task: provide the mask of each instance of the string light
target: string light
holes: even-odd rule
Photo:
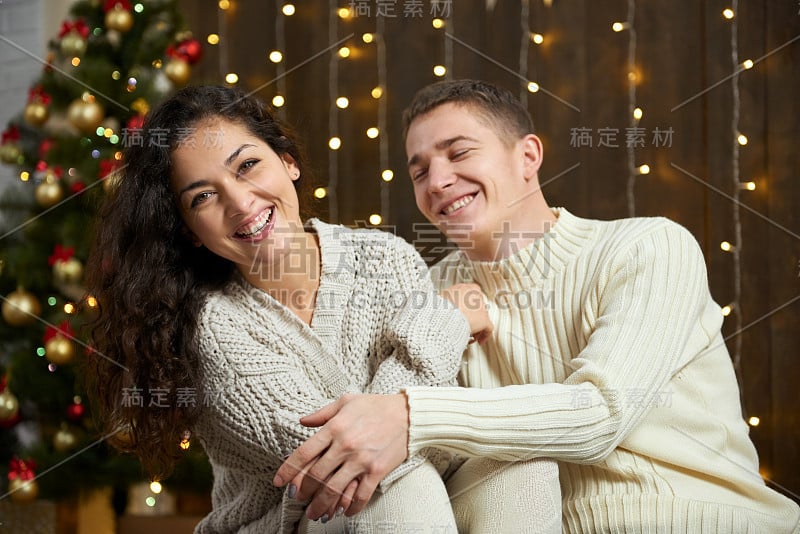
[[[284,4],[282,8],[282,13],[286,16],[291,16],[295,14],[295,6],[292,4]]]
[[[281,51],[286,49],[285,40],[285,17],[279,16],[275,18],[275,45],[269,56],[270,60],[276,65],[276,72],[275,79],[277,80],[276,89],[277,99],[279,96],[280,105],[275,105],[275,99],[273,99],[273,104],[278,110],[278,117],[285,120],[286,111],[282,108],[285,102],[283,95],[287,94],[285,70],[283,61],[284,57]],[[294,15],[294,5],[290,4],[284,4],[281,11],[288,16]]]
[[[732,305],[727,305],[723,307],[722,306],[721,311],[722,315],[725,317],[729,316],[731,314],[733,307]]]
[[[30,178],[30,173],[27,171],[22,171],[20,174],[20,180],[23,182],[27,182]]]
[[[433,71],[434,75],[438,77],[442,77],[446,75],[447,70],[444,66],[440,65],[436,65],[435,67],[434,65]]]
[[[285,104],[285,98],[281,95],[277,95],[273,97],[272,101],[272,105],[277,108],[282,108]]]
[[[432,24],[433,28],[437,29],[441,29],[445,26],[445,22],[441,19],[439,18],[435,18],[432,20]]]
[[[374,40],[374,35],[371,33],[366,32],[362,36],[362,40],[363,42],[368,44],[373,42]]]
[[[71,303],[66,303],[64,306],[64,312],[67,314],[71,314],[75,312],[75,306]]]
[[[371,90],[371,94],[372,98],[377,99],[381,98],[383,91],[381,87],[376,87]]]
[[[281,52],[277,50],[274,50],[270,52],[269,57],[270,61],[277,64],[281,62],[283,58],[283,56]]]
[[[612,25],[612,29],[613,31],[618,33],[630,27],[630,24],[627,22],[614,22]]]
[[[323,199],[327,196],[327,192],[325,188],[323,187],[319,187],[314,190],[314,194],[315,198],[319,199]]]
[[[156,494],[160,494],[162,491],[162,486],[160,482],[153,480],[150,484],[149,488],[152,493]]]
[[[366,134],[368,138],[373,139],[377,138],[379,135],[379,129],[376,127],[371,127],[367,129]]]
[[[756,416],[753,416],[748,419],[748,424],[753,427],[759,426],[760,422],[760,418]]]
[[[641,175],[646,175],[650,173],[650,169],[649,165],[645,164],[644,164],[638,167],[638,173]]]
[[[750,69],[754,66],[754,62],[752,60],[748,59],[742,63],[742,67],[745,69]]]
[[[727,8],[722,11],[723,17],[729,20],[730,20],[734,18],[735,14],[733,10],[729,8]]]
[[[217,45],[219,42],[219,35],[215,33],[214,33],[207,35],[207,42],[211,45]]]
[[[380,210],[383,220],[389,220],[390,212],[390,190],[391,170],[387,172],[389,164],[389,140],[388,135],[381,135],[379,141],[379,168],[385,170],[381,173],[383,180],[380,184]],[[387,71],[386,48],[384,39],[379,39],[376,46],[376,53],[378,81],[378,86],[374,89],[379,89],[378,96],[378,128],[380,132],[387,132],[388,102],[384,99],[380,99],[382,92],[381,87],[387,84]],[[385,24],[382,16],[376,20],[376,36],[385,35]],[[389,176],[388,181],[385,176]]]
[[[237,83],[239,79],[237,74],[235,73],[229,73],[225,76],[225,80],[227,83],[232,85]]]
[[[88,298],[87,296],[86,302],[89,307],[96,307],[98,303],[95,297],[91,296],[89,296]]]
[[[737,135],[736,139],[739,145],[743,146],[747,145],[748,141],[748,138],[744,135],[740,133],[740,134]]]
[[[346,46],[339,48],[338,53],[339,57],[343,58],[347,58],[350,56],[351,52],[350,48]]]
[[[341,147],[342,143],[340,138],[335,136],[329,139],[328,145],[331,150],[339,150]]]
[[[740,183],[739,187],[744,190],[753,191],[756,189],[756,183],[753,181],[747,181],[749,182],[744,182]]]
[[[536,33],[531,33],[530,36],[531,41],[535,44],[539,45],[543,43],[544,42],[544,38],[542,34]]]
[[[734,247],[730,242],[726,241],[722,241],[720,244],[721,251],[722,250],[726,252],[730,252],[734,250]]]
[[[349,105],[349,99],[345,97],[338,97],[336,100],[336,106],[341,109],[346,109]]]
[[[369,217],[369,221],[372,225],[376,226],[381,224],[382,220],[382,219],[381,215],[377,214],[371,214]]]
[[[221,10],[228,10],[230,7],[230,1],[228,0],[219,0],[218,5]]]
[[[79,57],[73,57],[71,61],[72,66],[75,67],[79,66],[81,61]]]
[[[634,26],[636,5],[634,0],[628,0],[627,7],[627,17],[625,22],[617,22],[612,25],[613,31],[618,32],[628,29],[628,52],[627,57],[628,79],[628,92],[629,126],[632,130],[637,127],[643,114],[642,109],[636,106],[636,85],[638,78],[636,74],[636,57],[637,33]],[[628,142],[626,146],[628,169],[628,175],[626,187],[626,194],[629,217],[634,217],[636,210],[635,193],[636,177],[649,174],[650,170],[649,165],[643,164],[636,167],[635,143]]]
[[[532,93],[537,93],[540,89],[540,87],[538,83],[534,82],[529,82],[527,85],[527,90]]]
[[[351,14],[351,9],[342,7],[337,10],[338,17],[344,20],[350,18]]]
[[[381,177],[383,181],[388,182],[392,181],[394,175],[393,171],[389,169],[385,169],[381,174]]]
[[[633,118],[638,121],[639,119],[640,121],[643,116],[643,110],[638,107],[634,109],[633,114]]]

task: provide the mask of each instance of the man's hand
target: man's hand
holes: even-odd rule
[[[457,307],[469,322],[470,330],[473,340],[482,343],[488,339],[493,330],[493,326],[489,317],[481,288],[477,284],[471,283],[459,283],[451,286],[440,291],[440,295],[448,300]]]
[[[290,482],[296,489],[295,499],[302,500],[312,498],[306,513],[311,520],[327,514],[331,519],[339,507],[349,516],[358,513],[366,506],[379,482],[406,459],[408,447],[409,411],[405,394],[383,395],[348,394],[312,414],[301,419],[303,425],[311,427],[321,426],[320,430],[292,453],[279,468],[273,482],[276,486],[283,486]]]

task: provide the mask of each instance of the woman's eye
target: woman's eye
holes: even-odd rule
[[[248,159],[241,163],[238,169],[237,174],[241,175],[246,173],[259,162],[255,159]]]
[[[206,201],[212,196],[213,192],[202,192],[193,197],[191,203],[191,207],[193,208],[202,203]]]
[[[465,150],[460,150],[455,152],[451,155],[451,159],[454,160],[458,159],[466,155],[469,151],[469,149],[463,149]]]

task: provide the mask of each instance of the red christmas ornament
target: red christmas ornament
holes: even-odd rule
[[[67,261],[71,259],[74,255],[74,247],[64,247],[60,244],[56,244],[52,255],[48,259],[49,266],[53,266],[56,262],[61,261]]]
[[[37,86],[30,88],[29,92],[28,103],[39,103],[45,105],[49,105],[51,101],[51,96],[45,92],[41,85],[37,85]]]
[[[129,130],[142,129],[144,124],[144,115],[135,115],[129,119],[126,125],[127,129]]]
[[[186,61],[190,64],[193,64],[199,61],[202,56],[202,52],[203,52],[201,43],[198,40],[191,38],[181,41],[176,45],[172,54],[167,54],[173,57],[178,57]]]
[[[43,160],[39,160],[41,161],[38,161],[35,167],[35,171],[38,172],[43,172],[47,170],[48,166],[47,162]]]
[[[70,192],[74,194],[78,194],[84,191],[86,187],[84,183],[79,181],[78,182],[74,182],[70,187]]]
[[[44,159],[49,151],[52,149],[55,144],[52,139],[45,139],[40,143],[38,153],[40,158]]]
[[[14,124],[2,132],[2,140],[0,144],[14,143],[20,139],[20,133],[18,129]]]
[[[64,320],[58,327],[48,326],[47,325],[43,340],[45,344],[56,336],[59,335],[69,339],[74,339],[74,332],[71,327],[68,321]]]
[[[77,423],[81,421],[85,414],[85,407],[81,402],[75,402],[67,407],[66,414],[67,418],[72,422]]]
[[[31,458],[24,460],[14,456],[10,461],[9,465],[8,480],[31,480],[36,476],[34,471],[36,467],[35,461]]]
[[[72,21],[66,20],[62,22],[61,28],[59,32],[59,38],[62,38],[66,35],[72,31],[74,31],[81,35],[84,40],[88,37],[89,31],[88,27],[82,18]]]
[[[119,166],[119,162],[113,159],[106,160],[100,160],[99,165],[98,179],[105,179],[109,175],[113,173]]]
[[[118,6],[122,9],[126,11],[131,11],[131,3],[127,0],[105,0],[103,7],[104,14],[108,12]]]

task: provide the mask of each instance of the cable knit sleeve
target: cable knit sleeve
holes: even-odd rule
[[[309,377],[314,373],[324,373],[328,362],[302,339],[292,335],[292,328],[277,314],[271,316],[271,329],[263,323],[242,325],[241,316],[223,305],[217,306],[208,304],[201,316],[199,333],[200,349],[204,355],[203,372],[206,382],[206,410],[210,411],[205,428],[201,429],[208,450],[214,452],[215,459],[231,469],[271,477],[286,456],[313,434],[316,430],[303,427],[298,420],[336,399],[344,390],[333,389],[327,392]],[[274,329],[286,333],[282,337],[275,334]],[[307,355],[305,360],[298,355]]]
[[[387,254],[388,267],[396,278],[397,286],[390,296],[388,304],[394,307],[394,312],[387,315],[388,321],[385,325],[379,349],[381,360],[368,389],[370,393],[397,393],[403,386],[426,385],[433,386],[454,385],[460,366],[462,355],[469,338],[469,325],[457,308],[435,291],[425,263],[413,247],[399,238],[392,238],[389,242],[391,253]]]
[[[696,241],[688,231],[675,224],[662,223],[617,248],[600,270],[592,292],[597,301],[597,315],[586,345],[567,363],[573,370],[563,384],[518,385],[489,389],[442,388],[408,388],[411,425],[409,443],[410,453],[431,445],[470,456],[487,456],[504,460],[545,456],[572,462],[589,463],[601,461],[624,439],[643,417],[654,398],[693,353],[687,346],[703,346],[709,339],[699,326],[710,299],[704,260]],[[625,392],[638,391],[645,397],[639,402],[626,401]]]

